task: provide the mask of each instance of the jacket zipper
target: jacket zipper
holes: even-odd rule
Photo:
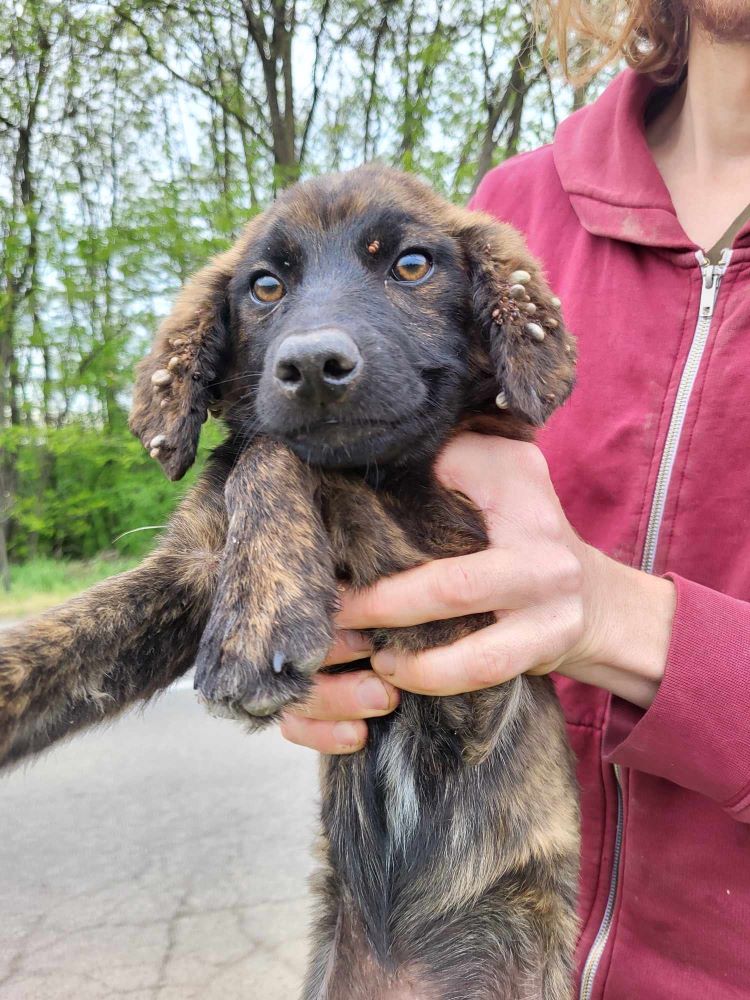
[[[696,256],[701,271],[702,281],[698,318],[689,352],[681,375],[655,485],[640,568],[649,573],[653,572],[660,531],[673,468],[689,404],[709,335],[721,281],[731,260],[732,250],[724,249],[717,265],[712,265],[703,251],[697,251]],[[610,935],[617,896],[622,850],[624,814],[621,772],[618,765],[614,765],[617,793],[617,817],[615,843],[608,896],[602,921],[583,968],[579,1000],[591,1000],[596,973]]]
[[[579,996],[580,1000],[590,1000],[598,966],[608,940],[613,918],[617,893],[622,845],[624,818],[620,765],[614,765],[617,795],[617,823],[609,890],[604,913],[598,932],[587,957],[583,971]]]
[[[731,258],[731,250],[724,249],[718,265],[711,265],[702,250],[695,253],[702,273],[702,285],[698,319],[690,349],[680,380],[660,464],[654,491],[642,557],[641,569],[649,573],[653,572],[659,536],[671,477],[689,403],[708,338],[721,281]]]

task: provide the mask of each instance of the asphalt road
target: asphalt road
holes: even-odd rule
[[[144,711],[133,712],[108,728],[91,731],[53,750],[32,765],[0,777],[0,1000],[102,1000],[124,996],[134,1000],[295,1000],[304,974],[309,903],[306,882],[310,869],[317,814],[317,762],[314,755],[284,742],[275,731],[248,737],[237,723],[209,718],[186,687],[171,691]]]

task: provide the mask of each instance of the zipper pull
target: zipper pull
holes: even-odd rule
[[[699,250],[696,255],[702,274],[702,283],[699,313],[701,318],[710,319],[713,315],[721,279],[731,258],[731,250],[722,251],[719,265],[712,265],[703,251]]]

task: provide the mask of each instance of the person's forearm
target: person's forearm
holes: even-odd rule
[[[561,665],[559,672],[583,682],[600,687],[643,708],[648,708],[657,693],[665,669],[675,608],[675,589],[671,581],[650,575],[615,562],[588,546],[585,560],[587,586],[597,590],[596,598],[589,606],[597,608],[597,618],[589,631],[588,646],[580,658]]]

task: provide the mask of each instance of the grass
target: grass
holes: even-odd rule
[[[47,609],[80,592],[106,578],[131,568],[140,562],[140,558],[114,555],[101,555],[94,559],[85,561],[66,561],[43,558],[32,560],[21,565],[11,567],[11,588],[9,592],[0,589],[0,621],[16,620]]]

